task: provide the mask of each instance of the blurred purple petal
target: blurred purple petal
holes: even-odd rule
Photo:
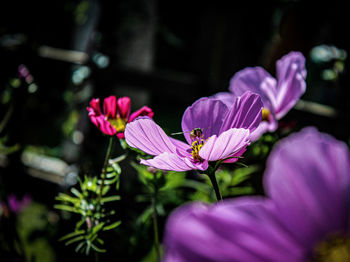
[[[203,146],[199,152],[200,157],[209,161],[215,161],[226,158],[230,156],[236,152],[238,152],[247,146],[249,142],[248,139],[250,133],[248,129],[239,129],[233,128],[221,133],[218,137],[215,135],[210,137],[208,140]]]
[[[169,138],[165,133],[153,120],[148,117],[140,117],[132,122],[126,125],[125,134],[125,138],[127,143],[132,147],[137,148],[143,151],[148,154],[153,155],[158,155],[167,152],[172,153],[176,153],[176,148]]]
[[[181,207],[174,211],[168,220],[166,227],[165,243],[166,245],[166,254],[165,261],[273,261],[299,261],[302,254],[302,249],[297,243],[275,218],[276,210],[272,202],[256,197],[254,198],[242,198],[238,200],[226,201],[213,206],[208,206],[198,203]]]
[[[260,96],[251,92],[247,91],[241,97],[237,97],[233,105],[230,109],[224,120],[224,122],[219,132],[223,132],[232,128],[242,128],[249,129],[251,132],[255,130],[260,123],[262,119],[262,115],[261,111],[263,106]]]
[[[181,157],[178,155],[166,152],[165,152],[151,159],[146,160],[142,159],[140,163],[145,165],[164,170],[175,171],[179,171],[179,172],[191,170],[195,169],[202,170],[206,170],[208,167],[208,163],[207,161],[194,163],[189,160],[189,159],[185,157]]]
[[[346,145],[325,134],[321,134],[315,128],[307,128],[300,132],[289,137],[282,141],[270,155],[265,174],[265,188],[269,196],[274,200],[278,207],[280,212],[281,220],[304,246],[310,248],[320,239],[324,238],[330,232],[340,232],[347,227],[347,218],[349,210],[350,196],[350,157],[348,149]]]

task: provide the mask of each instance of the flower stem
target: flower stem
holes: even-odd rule
[[[156,207],[157,201],[157,196],[158,190],[156,174],[154,174],[154,193],[152,197],[153,218],[153,224],[154,236],[154,240],[157,258],[157,262],[161,261],[160,260],[160,256],[159,239],[158,226],[157,211]]]
[[[215,168],[213,171],[209,172],[208,171],[208,175],[210,179],[216,195],[217,201],[222,201],[222,197],[220,191],[216,178],[215,173]]]
[[[114,144],[114,140],[115,140],[113,136],[111,136],[109,140],[109,142],[105,158],[101,173],[101,179],[102,179],[100,187],[100,191],[98,197],[98,202],[99,202],[102,196],[106,174],[107,169],[109,160],[111,156],[112,150]]]

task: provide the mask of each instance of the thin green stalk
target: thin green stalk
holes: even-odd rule
[[[156,178],[156,174],[154,174],[154,193],[152,197],[153,218],[153,222],[154,238],[155,248],[158,262],[160,261],[160,256],[159,239],[159,233],[158,226],[157,211],[156,207],[157,201],[157,196],[158,190]]]
[[[218,184],[216,179],[215,172],[216,169],[214,169],[210,171],[209,170],[208,175],[210,179],[216,195],[217,201],[222,201],[222,198]]]
[[[98,196],[98,200],[99,202],[102,196],[106,174],[107,169],[109,160],[111,156],[112,150],[114,143],[115,139],[114,136],[111,136],[109,140],[109,142],[105,158],[101,173],[101,179],[102,179],[100,187],[100,191]]]

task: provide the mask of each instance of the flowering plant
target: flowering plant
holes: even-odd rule
[[[91,100],[89,105],[87,108],[91,122],[99,128],[103,133],[111,136],[116,135],[120,139],[124,138],[124,132],[126,124],[132,121],[139,116],[147,116],[152,118],[154,114],[152,110],[148,107],[144,106],[130,115],[131,109],[131,101],[129,97],[122,97],[118,99],[114,96],[110,96],[104,99],[103,108],[103,112],[101,111],[99,98],[95,98]]]
[[[228,105],[232,105],[235,97],[241,95],[248,90],[255,93],[259,94],[263,102],[262,121],[251,137],[253,141],[257,140],[264,132],[272,132],[276,130],[278,126],[277,121],[283,117],[295,104],[306,89],[305,76],[306,78],[305,61],[304,56],[299,52],[291,52],[276,62],[277,78],[273,78],[266,70],[261,67],[248,67],[236,73],[230,80],[229,92],[222,92],[215,95],[213,97],[221,100]]]
[[[261,120],[261,115],[262,103],[259,96],[250,92],[248,92],[236,99],[231,107],[227,107],[225,104],[218,100],[207,98],[203,98],[198,100],[191,106],[186,109],[182,119],[182,127],[187,144],[167,136],[163,130],[155,123],[150,119],[146,117],[142,117],[127,125],[125,132],[125,138],[127,143],[131,146],[139,149],[156,157],[146,160],[142,159],[141,163],[158,169],[178,171],[186,171],[192,169],[206,171],[209,166],[209,162],[225,161],[230,162],[236,161],[237,157],[241,156],[250,142],[249,138],[251,132],[255,130]]]

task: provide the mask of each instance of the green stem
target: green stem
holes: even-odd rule
[[[208,174],[208,175],[210,179],[216,195],[217,201],[222,201],[222,197],[220,191],[216,178],[215,173],[215,168],[213,171],[209,171]]]
[[[156,174],[154,174],[154,193],[152,199],[153,217],[153,221],[154,239],[155,247],[156,251],[157,259],[158,262],[160,261],[160,256],[159,239],[158,226],[157,211],[156,207],[157,201],[157,196],[158,190],[156,178]]]
[[[102,196],[106,174],[107,169],[109,160],[111,156],[112,150],[114,143],[115,138],[112,135],[109,140],[109,142],[105,158],[101,173],[101,179],[102,179],[100,187],[100,191],[98,196],[98,200],[99,202]]]

